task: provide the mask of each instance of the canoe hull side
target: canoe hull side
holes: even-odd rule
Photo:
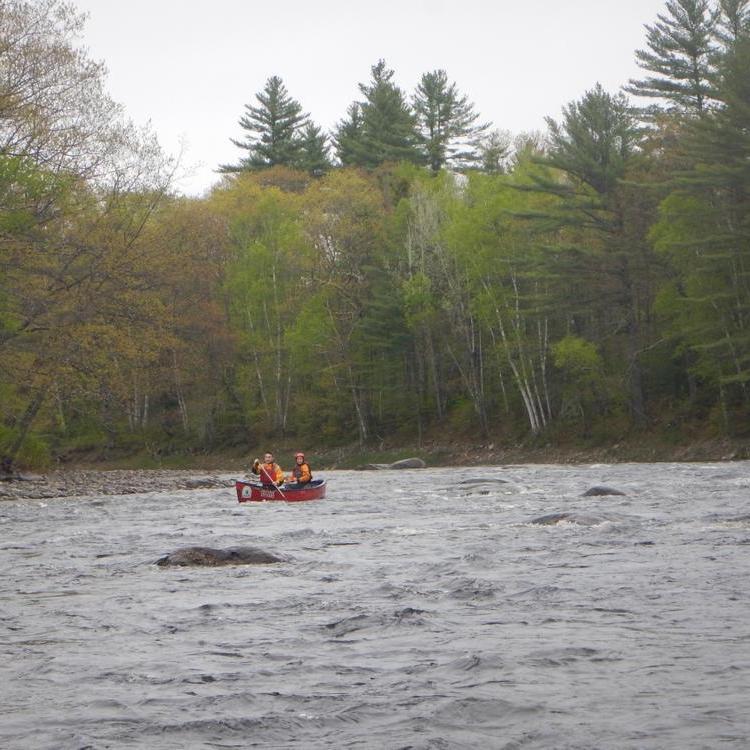
[[[326,480],[315,481],[309,485],[304,486],[298,489],[288,488],[277,489],[273,487],[259,485],[254,483],[237,480],[235,484],[238,502],[267,502],[271,501],[292,502],[299,502],[324,498],[326,494]]]

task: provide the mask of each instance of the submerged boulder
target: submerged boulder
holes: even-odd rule
[[[609,496],[611,495],[624,496],[626,493],[617,489],[606,486],[594,486],[584,492],[582,496]]]
[[[419,458],[414,457],[392,462],[394,463],[376,463],[366,464],[356,467],[360,470],[390,470],[413,469],[419,469],[427,467],[425,461]]]
[[[537,525],[556,525],[562,523],[566,523],[584,526],[596,526],[604,523],[610,519],[604,517],[591,514],[572,512],[559,512],[557,513],[552,513],[532,519],[529,523]]]
[[[250,547],[232,547],[221,549],[194,546],[177,550],[158,559],[155,564],[161,566],[202,566],[211,567],[231,565],[256,565],[283,562],[283,559],[271,553],[258,548]]]

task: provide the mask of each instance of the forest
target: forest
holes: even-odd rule
[[[135,126],[106,90],[106,70],[79,46],[83,15],[62,0],[0,1],[0,454],[8,465],[41,466],[94,454],[102,458],[209,454],[290,439],[302,446],[420,444],[447,438],[530,444],[604,444],[643,438],[669,443],[712,437],[750,438],[750,0],[669,0],[655,20],[645,19],[643,47],[634,53],[642,75],[614,93],[595,82],[541,132],[513,134],[482,120],[470,99],[444,69],[425,72],[414,92],[403,91],[385,60],[379,60],[332,132],[323,131],[277,75],[249,100],[231,137],[237,148],[237,162],[217,166],[217,183],[204,198],[184,197],[172,188],[176,165],[148,129]]]

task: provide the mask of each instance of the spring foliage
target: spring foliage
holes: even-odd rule
[[[82,21],[71,6],[57,0],[11,0],[0,4],[0,429],[0,453],[31,464],[79,451],[164,454],[244,445],[289,435],[311,444],[481,436],[504,440],[618,440],[626,433],[691,424],[714,434],[747,435],[750,430],[750,52],[747,2],[669,0],[636,56],[645,76],[627,87],[634,100],[594,83],[539,135],[491,131],[444,70],[424,74],[411,98],[396,82],[396,73],[380,60],[330,137],[314,123],[275,75],[239,121],[245,137],[234,141],[244,155],[203,199],[183,199],[168,192],[172,166],[149,133],[133,126],[106,93],[104,69],[76,45]]]

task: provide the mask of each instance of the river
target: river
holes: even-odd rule
[[[129,495],[0,502],[0,745],[7,750],[133,748],[385,748],[626,749],[747,748],[750,738],[750,462],[693,464],[529,465],[392,472],[323,472],[329,483],[327,499],[304,503],[237,504],[233,488],[147,492]],[[154,560],[187,545],[259,547],[285,558],[272,565],[210,568],[162,568]],[[572,521],[540,526],[530,521],[551,512],[573,512]],[[595,484],[618,488],[625,496],[584,497]]]

